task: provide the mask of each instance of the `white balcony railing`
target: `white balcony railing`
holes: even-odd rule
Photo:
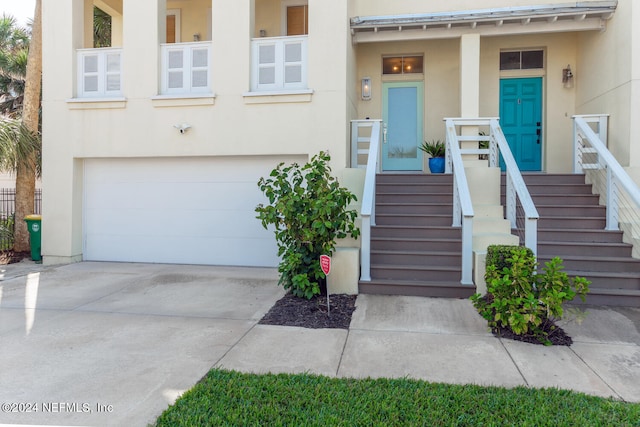
[[[78,81],[77,94],[78,98],[101,98],[118,97],[122,96],[122,49],[118,48],[99,48],[95,49],[81,49],[77,50],[78,75]]]
[[[252,54],[251,77],[251,91],[282,91],[307,89],[307,36],[290,37],[257,38],[252,40],[251,48]]]
[[[162,44],[161,49],[162,66],[161,71],[161,94],[165,95],[202,94],[212,92],[211,83],[211,42],[205,42],[180,43]]]

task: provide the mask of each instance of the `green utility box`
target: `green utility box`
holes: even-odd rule
[[[30,236],[31,257],[33,261],[42,261],[41,250],[41,215],[27,215],[24,219],[27,224],[28,229]]]

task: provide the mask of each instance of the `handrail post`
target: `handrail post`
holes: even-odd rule
[[[614,178],[610,167],[606,167],[606,198],[607,202],[606,207],[606,230],[618,230],[618,210],[619,206],[614,187]]]
[[[578,174],[583,172],[581,167],[582,161],[581,162],[582,152],[579,145],[580,144],[577,123],[574,116],[573,125],[573,173]]]
[[[362,215],[362,228],[361,235],[362,239],[361,248],[361,274],[360,281],[371,281],[370,268],[371,237],[370,228],[371,228],[370,217],[369,215]]]
[[[462,271],[461,284],[468,285],[473,285],[473,245],[472,241],[473,237],[473,215],[469,216],[464,216],[462,226]]]
[[[351,168],[358,168],[358,143],[359,129],[357,121],[352,121],[351,124]]]
[[[505,175],[506,185],[505,191],[506,207],[506,215],[511,224],[512,229],[516,228],[516,196],[514,195],[515,191],[511,175],[511,171],[507,170]]]

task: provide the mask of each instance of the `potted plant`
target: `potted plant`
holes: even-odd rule
[[[445,156],[446,148],[445,143],[440,140],[434,140],[427,142],[426,140],[420,147],[420,149],[431,156],[429,159],[429,168],[432,173],[444,173],[445,167]]]

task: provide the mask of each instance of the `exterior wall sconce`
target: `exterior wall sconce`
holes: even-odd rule
[[[573,74],[569,64],[568,66],[567,64],[567,68],[563,69],[563,73],[562,80],[563,86],[568,89],[573,88]]]
[[[361,85],[361,99],[366,101],[371,100],[372,93],[371,84],[371,78],[369,77],[364,77],[366,78],[362,78]]]

